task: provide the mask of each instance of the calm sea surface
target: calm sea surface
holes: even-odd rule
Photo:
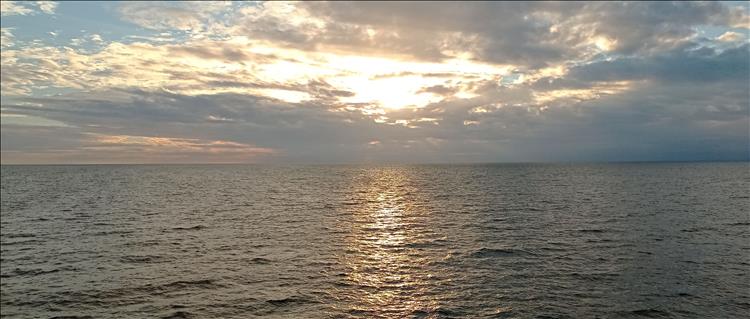
[[[681,164],[366,166],[2,166],[0,313],[5,318],[44,318],[70,316],[101,318],[349,318],[640,318],[746,318],[750,310],[750,163],[697,163]]]

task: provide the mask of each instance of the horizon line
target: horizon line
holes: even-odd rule
[[[567,161],[509,161],[487,162],[483,161],[477,162],[333,162],[329,163],[321,162],[303,162],[271,163],[261,162],[257,163],[241,162],[229,162],[225,163],[215,162],[207,162],[185,163],[178,162],[158,163],[150,163],[146,162],[138,163],[29,163],[25,164],[21,163],[0,163],[0,166],[340,166],[397,165],[411,166],[412,165],[489,165],[506,164],[510,165],[517,164],[640,164],[681,163],[750,163],[750,159],[727,159],[725,160],[633,160],[611,161],[595,161],[590,160],[582,161],[573,160]]]

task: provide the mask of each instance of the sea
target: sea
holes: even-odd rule
[[[747,318],[750,313],[750,162],[729,163],[502,164],[430,165],[137,165],[2,166],[0,221],[0,315],[5,318]]]

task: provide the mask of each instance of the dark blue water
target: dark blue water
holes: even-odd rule
[[[650,317],[677,318],[744,318],[750,310],[750,165],[744,162],[679,164],[376,166],[2,166],[1,245],[1,315],[8,318],[45,318],[65,316],[104,318],[349,318],[627,318]]]

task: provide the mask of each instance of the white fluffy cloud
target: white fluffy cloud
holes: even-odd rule
[[[0,1],[0,12],[2,16],[21,15],[25,15],[29,14],[33,12],[33,10],[23,5],[16,1]]]
[[[23,15],[36,14],[40,11],[45,14],[54,14],[57,7],[58,3],[54,1],[0,1],[0,12],[2,16]]]

